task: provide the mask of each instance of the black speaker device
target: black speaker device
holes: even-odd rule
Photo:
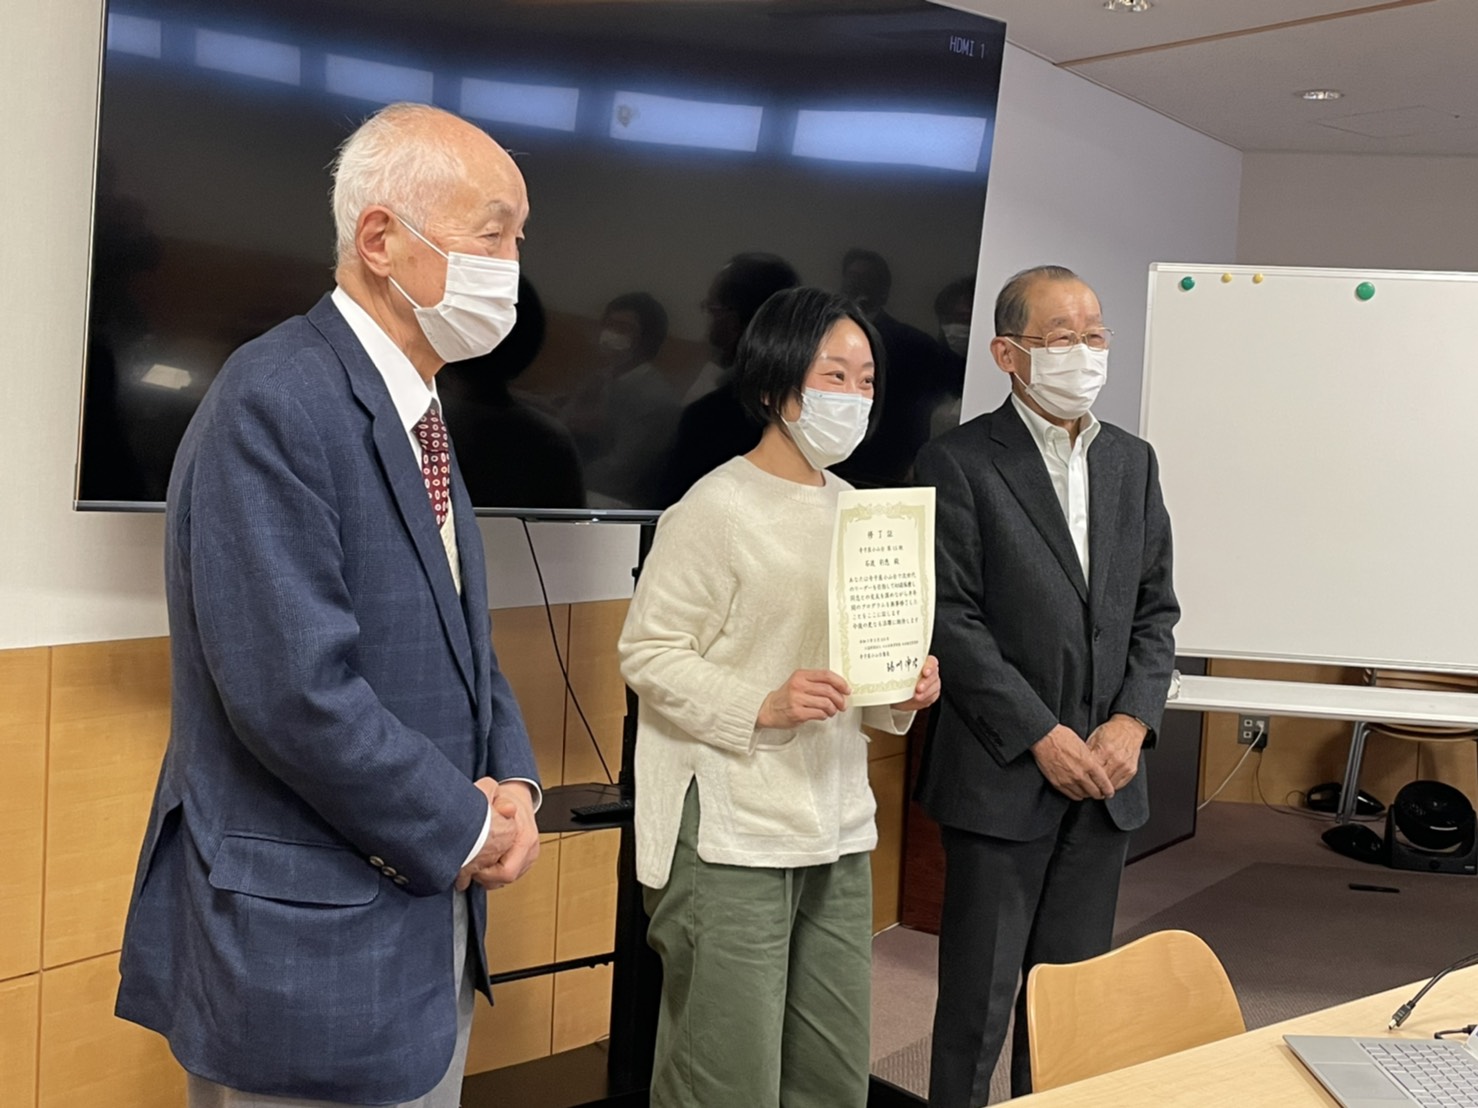
[[[1478,825],[1472,804],[1462,792],[1442,782],[1424,780],[1412,782],[1402,788],[1387,811],[1386,832],[1384,843],[1385,862],[1390,868],[1425,872],[1473,875],[1478,872]]]

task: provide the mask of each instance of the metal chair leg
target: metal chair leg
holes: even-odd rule
[[[1336,822],[1342,824],[1352,822],[1355,814],[1359,791],[1358,780],[1369,723],[1357,720],[1353,729],[1349,748],[1347,764],[1337,812]]]

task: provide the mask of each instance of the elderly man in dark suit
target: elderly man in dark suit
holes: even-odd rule
[[[1067,269],[1041,266],[1013,277],[997,298],[992,355],[1013,384],[1006,403],[932,442],[917,457],[918,479],[937,488],[938,600],[934,650],[951,674],[922,764],[918,798],[942,827],[946,866],[929,1104],[942,1108],[982,1106],[1016,1001],[1011,1073],[1013,1096],[1031,1091],[1024,1011],[1024,976],[1036,963],[1077,961],[1108,950],[1128,837],[1148,816],[1142,749],[1153,743],[1168,692],[1179,609],[1172,589],[1170,525],[1161,497],[1154,454],[1147,443],[1092,416],[1090,408],[1105,378],[1110,333],[1093,290]]]
[[[520,712],[492,654],[482,542],[441,418],[434,377],[444,363],[488,353],[515,320],[518,245],[529,209],[522,177],[509,157],[480,130],[440,110],[395,104],[365,122],[344,145],[334,172],[338,288],[313,308],[242,347],[227,362],[193,420],[176,457],[168,495],[165,568],[172,643],[172,727],[140,860],[122,951],[118,1015],[161,1032],[186,1070],[191,1108],[340,1103],[452,1108],[458,1103],[475,989],[488,992],[484,958],[485,890],[517,880],[538,854],[536,767]]]

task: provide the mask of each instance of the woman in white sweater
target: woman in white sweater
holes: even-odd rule
[[[825,470],[850,454],[865,434],[883,352],[876,333],[852,303],[817,288],[778,292],[760,309],[743,337],[735,364],[740,398],[765,429],[758,447],[710,472],[662,517],[619,643],[622,673],[640,698],[636,767],[637,869],[652,920],[648,940],[663,959],[664,979],[651,1098],[654,1107],[835,1108],[865,1105],[868,1085],[871,922],[870,851],[877,842],[863,723],[899,734],[940,694],[937,662],[928,658],[911,700],[890,708],[849,709],[847,682],[828,669],[827,568],[838,492],[848,485]]]

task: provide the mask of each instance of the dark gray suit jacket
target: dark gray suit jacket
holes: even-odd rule
[[[1171,581],[1171,536],[1153,452],[1145,441],[1104,423],[1088,452],[1090,582],[1085,582],[1068,526],[1037,444],[1009,398],[1002,406],[929,443],[916,459],[918,482],[937,487],[937,610],[933,651],[940,660],[944,691],[922,765],[917,796],[931,816],[942,824],[1011,841],[1029,841],[1053,832],[1070,800],[1047,783],[1028,748],[1061,722],[1085,738],[1113,713],[1128,713],[1149,725],[1151,744],[1163,713],[1173,662],[1173,628],[1180,614]],[[1149,818],[1143,756],[1138,775],[1106,803],[1118,827],[1132,831]]]

